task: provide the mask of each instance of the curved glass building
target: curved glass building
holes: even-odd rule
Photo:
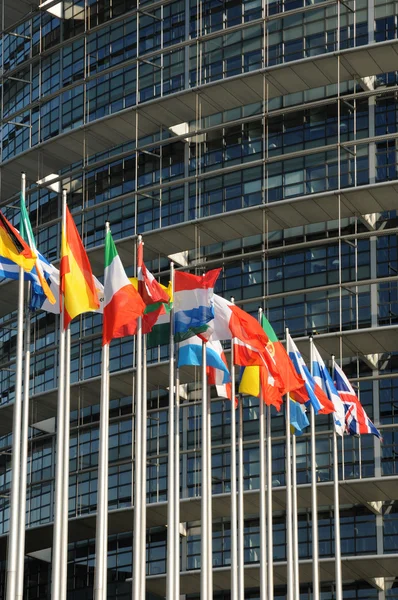
[[[339,451],[342,572],[344,600],[398,600],[398,436],[398,257],[397,253],[398,165],[398,52],[397,3],[389,0],[82,0],[1,0],[1,123],[0,208],[17,227],[21,170],[28,176],[26,201],[40,251],[51,261],[59,261],[62,188],[68,191],[68,203],[83,239],[96,277],[103,276],[104,224],[108,220],[127,274],[134,273],[136,235],[144,235],[146,264],[162,283],[168,284],[170,259],[192,272],[222,266],[216,291],[254,315],[261,306],[281,340],[287,327],[307,360],[310,334],[328,365],[333,354],[350,378],[368,414],[382,432],[382,445],[374,436],[346,437]],[[68,600],[93,599],[102,316],[88,313],[72,322]],[[25,599],[50,600],[54,498],[58,317],[39,311],[32,316],[28,480],[26,519]],[[108,598],[123,600],[132,598],[134,456],[132,451],[134,355],[133,337],[112,342],[110,389]],[[147,496],[147,599],[166,597],[168,406],[168,346],[148,349]],[[187,600],[200,598],[201,413],[199,375],[187,370],[181,381],[180,437],[181,595]],[[0,597],[5,597],[15,373],[17,285],[4,280],[0,285]],[[230,496],[230,401],[212,399],[212,459],[214,599],[230,599],[231,541]],[[245,599],[259,599],[259,399],[244,396]],[[333,498],[332,420],[321,415],[316,430],[321,600],[335,600]],[[273,541],[275,598],[286,598],[285,444],[283,412],[272,416]],[[310,436],[306,433],[297,439],[298,514],[301,600],[312,599]]]

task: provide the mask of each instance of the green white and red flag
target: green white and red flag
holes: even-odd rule
[[[103,327],[103,344],[109,344],[112,339],[136,334],[137,326],[137,319],[143,316],[145,308],[145,304],[142,298],[128,278],[123,267],[110,231],[106,233],[105,246],[104,296]]]

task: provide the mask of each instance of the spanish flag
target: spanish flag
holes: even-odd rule
[[[5,217],[0,210],[0,256],[9,259],[21,267],[27,272],[31,271],[35,264],[37,257],[35,254],[22,238],[18,232]]]
[[[60,272],[61,280],[61,291],[64,301],[64,327],[66,328],[72,319],[85,312],[96,311],[99,307],[98,297],[90,263],[77,229],[73,219],[68,208],[66,206],[66,224],[62,231]]]

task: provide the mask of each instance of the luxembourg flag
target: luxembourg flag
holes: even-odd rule
[[[202,366],[202,350],[203,342],[198,336],[194,336],[179,343],[178,356],[178,367],[185,366]],[[225,360],[225,363],[222,357],[223,351],[220,342],[208,342],[206,345],[206,362],[208,369],[212,371],[216,370],[223,374],[220,383],[223,384],[231,381],[230,374]]]
[[[232,392],[231,377],[228,368],[227,362],[221,343],[218,341],[211,341],[207,343],[206,347],[217,353],[220,357],[225,367],[223,370],[214,368],[207,363],[207,370],[208,384],[216,386],[217,396],[221,398],[227,398],[232,400]]]
[[[288,333],[287,341],[287,345],[289,349],[289,355],[297,372],[303,379],[305,383],[303,388],[290,394],[296,401],[310,403],[314,408],[315,414],[329,414],[334,412],[335,410],[334,406],[325,393],[315,380],[308,369],[296,345]]]
[[[222,269],[214,269],[206,273],[202,276],[198,276],[191,274],[178,271],[175,273],[174,284],[174,333],[177,341],[183,340],[199,333],[205,332],[208,328],[208,324],[214,317],[214,285]]]
[[[335,363],[334,366],[334,379],[336,388],[344,406],[345,412],[345,419],[347,430],[350,435],[372,434],[382,440],[382,437],[379,431],[368,417],[354,390],[342,369]]]
[[[313,343],[313,376],[315,381],[326,394],[328,398],[332,401],[335,411],[333,414],[334,424],[336,432],[341,436],[343,436],[346,430],[345,421],[345,412],[343,403],[336,389],[332,379],[316,346]]]

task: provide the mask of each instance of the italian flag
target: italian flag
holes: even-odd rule
[[[142,317],[145,307],[143,300],[134,286],[129,280],[125,272],[110,232],[109,230],[106,235],[105,244],[104,298],[103,325],[103,345],[109,344],[112,339],[136,334],[137,318]]]

